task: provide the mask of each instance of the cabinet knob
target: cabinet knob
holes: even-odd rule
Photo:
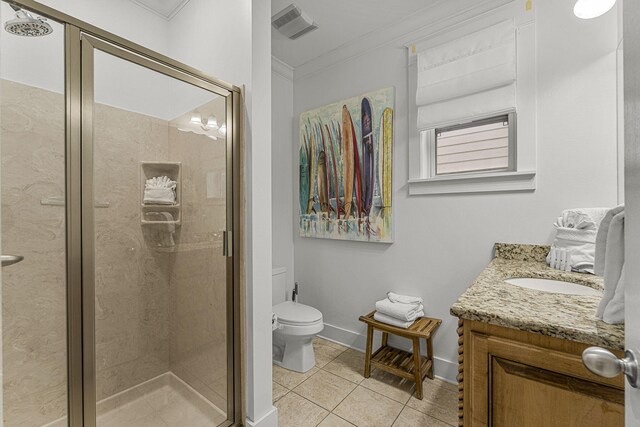
[[[634,352],[630,350],[626,350],[624,358],[618,359],[612,352],[600,347],[590,347],[583,351],[582,358],[583,362],[588,370],[597,375],[608,378],[612,378],[622,373],[624,373],[630,385],[636,389],[638,386],[638,365],[637,358]]]

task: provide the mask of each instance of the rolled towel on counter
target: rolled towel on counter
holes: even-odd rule
[[[376,312],[374,315],[374,319],[380,322],[401,328],[406,329],[410,327],[415,321],[403,321],[393,317],[386,315],[382,313]],[[416,317],[420,317],[424,316],[424,311],[420,311]]]
[[[414,321],[421,313],[424,314],[424,308],[422,304],[393,303],[388,297],[386,299],[376,302],[375,306],[377,311],[378,312],[402,321]]]
[[[411,296],[399,294],[390,291],[387,294],[388,299],[393,302],[396,303],[411,304],[418,305],[423,303],[423,299],[420,297]]]

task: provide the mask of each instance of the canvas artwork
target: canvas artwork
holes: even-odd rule
[[[393,127],[395,92],[392,87],[368,93],[305,112],[300,115],[299,186],[300,219],[299,226],[301,236],[358,241],[391,243],[393,239],[392,203]]]

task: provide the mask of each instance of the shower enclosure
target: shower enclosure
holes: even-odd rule
[[[2,314],[1,323],[2,426],[228,426],[242,423],[241,356],[242,351],[239,258],[240,89],[30,0],[1,2],[1,16],[6,25],[0,39],[0,180],[2,269],[0,273]]]

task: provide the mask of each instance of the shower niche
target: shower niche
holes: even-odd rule
[[[182,219],[182,193],[181,189],[182,183],[182,166],[180,162],[156,162],[144,161],[140,163],[140,176],[141,181],[140,190],[141,212],[141,221],[142,225],[169,224],[180,226]],[[147,181],[155,179],[161,183],[148,189]],[[174,183],[173,189],[160,181],[162,180]]]

